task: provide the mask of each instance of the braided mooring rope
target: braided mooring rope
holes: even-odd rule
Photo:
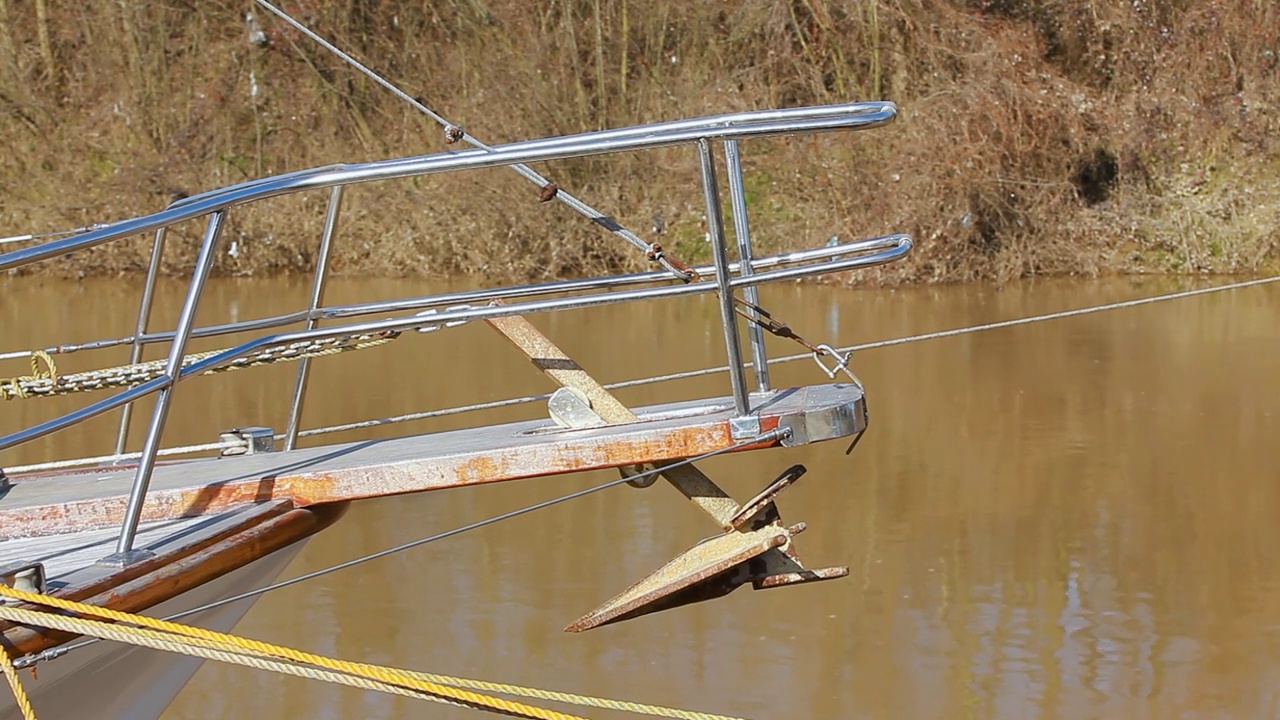
[[[7,400],[36,397],[45,397],[134,385],[162,376],[166,370],[167,360],[163,359],[134,364],[91,370],[72,374],[60,375],[53,359],[47,351],[39,350],[31,354],[32,375],[0,379],[0,399]],[[327,338],[269,347],[200,374],[212,374],[269,364],[330,355],[382,345],[399,337],[400,331],[390,331]],[[184,356],[183,367],[225,351],[216,350]],[[48,369],[40,369],[41,360]]]

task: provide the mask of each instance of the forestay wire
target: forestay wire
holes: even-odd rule
[[[683,262],[665,255],[660,244],[647,242],[630,230],[573,195],[565,191],[525,164],[520,163],[508,166],[541,188],[540,200],[558,199],[594,223],[645,252],[648,258],[658,262],[679,279],[686,281],[697,279],[696,273],[691,272]],[[438,123],[444,128],[446,143],[463,142],[490,152],[493,148],[466,131],[463,127],[450,121],[414,97],[363,64],[281,9],[266,0],[254,0],[261,6],[375,82]]]

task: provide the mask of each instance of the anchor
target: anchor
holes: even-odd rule
[[[778,495],[797,481],[807,471],[802,464],[788,468],[745,504],[740,505],[713,481],[691,464],[668,467],[662,464],[620,467],[623,478],[653,469],[720,524],[723,533],[701,541],[637,583],[569,625],[565,631],[578,632],[652,613],[721,597],[748,583],[756,590],[834,579],[849,575],[847,566],[807,569],[796,555],[792,538],[804,531],[806,524],[784,525],[775,501]],[[635,421],[639,418],[522,316],[490,318],[487,322],[528,356],[533,364],[561,386],[549,399],[548,408],[553,420],[562,427],[580,429]],[[639,488],[654,483],[656,474],[630,482]]]

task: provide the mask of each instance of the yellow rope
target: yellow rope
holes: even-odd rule
[[[0,386],[11,386],[12,395],[4,394],[5,399],[15,398],[24,398],[29,397],[24,387],[26,381],[50,380],[56,385],[58,378],[58,371],[55,363],[50,354],[44,350],[36,350],[31,353],[30,360],[32,374],[25,377],[21,376],[0,380]],[[42,371],[39,364],[42,359],[49,370]]]
[[[424,693],[473,706],[540,720],[584,720],[578,717],[409,677],[396,669],[339,660],[223,633],[28,592],[0,585],[0,594],[22,601],[142,626],[131,628],[96,621],[16,608],[0,607],[0,617],[9,620],[223,661],[338,683],[420,697]],[[328,673],[269,660],[273,656],[335,672]],[[405,694],[404,689],[419,691]]]
[[[379,691],[419,699],[425,699],[466,707],[477,707],[523,718],[547,717],[546,713],[534,714],[475,704],[439,696],[409,687],[402,683],[392,683],[253,655],[240,650],[231,649],[224,644],[187,637],[182,637],[143,628],[127,627],[111,623],[17,608],[0,608],[0,616],[7,620],[87,635],[143,647],[171,652],[299,677],[319,680],[361,689]],[[572,716],[550,714],[554,718],[568,718]]]
[[[369,689],[472,706],[524,717],[572,720],[576,717],[472,692],[483,691],[682,720],[740,720],[725,716],[467,679],[333,659],[251,639],[20,590],[0,585],[0,595],[40,605],[140,626],[130,627],[93,620],[0,606],[0,619],[52,628],[226,662]],[[284,662],[280,659],[316,667],[307,668]]]
[[[14,666],[7,647],[0,649],[0,668],[3,672],[10,686],[16,702],[22,713],[24,720],[37,720],[34,709]]]

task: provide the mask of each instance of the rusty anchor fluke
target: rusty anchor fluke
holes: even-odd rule
[[[733,529],[700,542],[626,590],[566,627],[567,632],[578,632],[664,610],[722,597],[748,582],[756,590],[839,578],[848,575],[848,567],[806,569],[795,553],[792,538],[807,529],[804,523],[784,526],[774,500],[781,491],[790,486],[806,471],[802,464],[787,469],[732,517]]]

